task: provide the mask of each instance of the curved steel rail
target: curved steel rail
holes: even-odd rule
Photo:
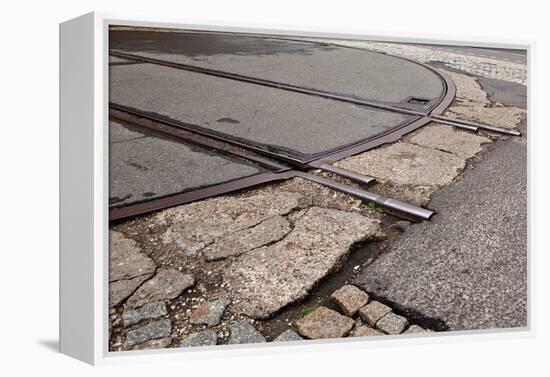
[[[479,123],[474,123],[462,120],[445,117],[440,115],[432,114],[433,110],[425,112],[413,110],[368,99],[357,98],[350,96],[304,87],[288,84],[212,69],[186,64],[173,62],[126,53],[118,51],[110,51],[110,55],[121,58],[169,67],[228,79],[260,85],[304,94],[317,96],[330,99],[382,110],[420,117],[429,117],[436,121],[472,131],[476,131],[482,129],[493,132],[517,136],[522,134],[516,130],[505,129]],[[442,79],[446,87],[448,86],[447,82],[444,77],[434,70],[433,71]],[[446,88],[444,95],[439,104],[442,104],[449,92]],[[438,111],[450,103],[447,99],[444,105],[440,107],[436,104]]]
[[[372,202],[398,215],[411,219],[429,220],[435,212],[406,203],[298,170],[296,168],[304,170],[315,168],[336,174],[365,185],[374,181],[373,177],[366,176],[330,165],[334,162],[354,154],[360,153],[385,143],[397,141],[404,135],[417,129],[433,121],[472,131],[483,129],[488,131],[518,136],[519,132],[478,123],[449,118],[441,115],[450,106],[456,94],[456,85],[447,75],[421,63],[388,54],[393,57],[420,65],[436,74],[444,83],[444,95],[427,111],[423,112],[376,101],[252,77],[190,65],[177,63],[110,50],[111,55],[139,62],[149,63],[251,83],[355,104],[372,108],[415,116],[414,120],[380,135],[375,136],[344,147],[308,161],[304,161],[215,135],[208,132],[199,132],[193,129],[182,128],[180,124],[164,124],[168,119],[161,119],[160,124],[157,117],[116,104],[109,104],[116,111],[127,112],[148,122],[147,127],[206,146],[218,148],[237,157],[248,159],[265,166],[274,171],[239,179],[218,185],[189,192],[175,194],[145,202],[137,203],[127,207],[114,208],[110,209],[110,220],[115,220],[213,196],[268,182],[288,179],[294,177],[299,177]],[[364,49],[334,44],[343,48]],[[319,43],[311,41],[300,42]],[[226,144],[234,146],[228,148]]]

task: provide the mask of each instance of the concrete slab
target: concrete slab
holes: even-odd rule
[[[347,258],[354,243],[365,240],[379,238],[381,234],[378,221],[358,214],[330,209],[314,207],[306,210],[302,216],[295,221],[293,231],[280,242],[259,248],[242,255],[223,271],[223,281],[229,284],[231,291],[235,298],[232,310],[256,319],[267,318],[287,305],[304,298],[315,285],[327,275],[338,269]]]
[[[468,131],[460,130],[450,126],[437,124],[421,128],[408,138],[411,143],[425,147],[432,148],[451,153],[464,158],[469,158],[475,155],[483,149],[482,144],[491,142],[491,140]]]
[[[525,137],[494,142],[494,149],[484,159],[467,168],[461,180],[436,192],[433,196],[430,207],[435,209],[437,214],[432,221],[410,226],[405,234],[382,255],[360,273],[354,283],[374,295],[390,301],[406,313],[410,312],[420,316],[420,320],[427,318],[441,320],[450,330],[483,329],[527,326],[527,157]]]
[[[175,245],[178,254],[194,256],[208,246],[208,258],[217,255],[212,251],[219,250],[228,250],[234,248],[237,240],[231,236],[248,233],[246,238],[253,239],[256,247],[271,243],[263,225],[277,218],[288,214],[304,207],[303,196],[298,193],[284,192],[280,191],[267,194],[263,193],[246,197],[220,196],[168,209],[158,213],[155,223],[169,226],[163,233],[161,240],[166,245]],[[241,245],[240,254],[249,251]]]
[[[450,183],[464,167],[465,163],[464,159],[453,154],[430,148],[423,147],[405,142],[399,142],[393,144],[374,149],[338,162],[336,166],[375,177],[379,182],[397,185],[410,186],[439,187]]]
[[[363,140],[385,132],[416,119],[411,116],[371,109],[347,103],[240,82],[151,64],[140,64],[111,67],[110,100],[115,103],[162,115],[204,129],[271,150],[275,148],[294,156],[304,158]]]
[[[449,70],[440,69],[440,71],[449,76],[456,85],[456,97],[454,102],[454,106],[458,105],[461,106],[467,106],[486,107],[490,105],[490,102],[487,97],[487,93],[482,89],[479,83],[475,78]]]
[[[254,165],[248,164],[240,160],[230,159],[224,156],[216,155],[209,151],[166,138],[160,138],[136,129],[128,129],[121,125],[110,121],[111,132],[109,164],[110,162],[110,205],[123,205],[159,197],[174,193],[200,188],[259,173],[265,171]]]
[[[109,281],[115,281],[127,279],[131,279],[138,276],[154,273],[157,267],[151,258],[145,255],[135,241],[125,237],[121,232],[111,231],[109,233],[110,264],[109,273]]]
[[[136,31],[110,31],[110,49],[148,57],[213,69],[295,85],[387,102],[398,103],[412,96],[436,100],[444,95],[444,86],[439,77],[423,66],[398,58],[378,53],[335,46],[319,43],[298,42],[248,36],[225,34],[173,33]]]
[[[503,128],[516,128],[517,126],[522,120],[527,113],[527,111],[519,108],[509,107],[497,107],[499,106],[484,108],[480,107],[456,106],[449,109],[446,114],[447,116],[470,121],[481,122]]]

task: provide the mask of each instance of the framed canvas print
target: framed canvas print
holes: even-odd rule
[[[187,357],[203,353],[218,354],[336,346],[347,343],[368,345],[471,334],[529,331],[527,220],[527,101],[529,45],[417,40],[393,37],[189,24],[90,13],[60,25],[61,317],[60,351],[90,363],[154,356]]]

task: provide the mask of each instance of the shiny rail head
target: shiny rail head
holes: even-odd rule
[[[434,121],[446,124],[460,128],[475,130],[475,131],[482,130],[503,134],[514,136],[521,136],[521,132],[515,129],[511,129],[498,127],[475,122],[458,119],[449,118],[444,116],[436,115],[431,115],[431,117]]]
[[[394,199],[390,198],[381,198],[381,202],[376,204],[388,208],[399,213],[403,213],[416,219],[425,220],[430,220],[435,213],[434,211],[417,206]]]
[[[500,129],[500,131],[499,132],[514,136],[522,136],[522,133],[519,131],[514,129],[504,130]],[[505,131],[507,132],[502,132]]]
[[[368,185],[374,182],[376,178],[362,174],[327,164],[323,164],[318,168],[324,171],[330,172],[340,176],[351,180],[364,185]]]
[[[416,222],[424,220],[429,220],[435,212],[430,210],[394,199],[385,197],[378,194],[348,185],[337,182],[332,180],[307,173],[295,171],[297,172],[293,173],[297,176],[333,189],[356,197],[366,202],[372,202],[398,217]]]

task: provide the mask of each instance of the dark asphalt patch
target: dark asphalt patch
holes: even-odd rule
[[[525,109],[527,108],[527,86],[513,82],[483,77],[472,75],[468,72],[453,68],[444,62],[437,62],[435,61],[428,64],[435,69],[442,69],[457,73],[474,77],[488,96],[490,101],[494,103],[498,102],[506,106],[515,107]]]
[[[293,41],[284,41],[273,39],[253,37],[250,36],[208,33],[204,34],[193,32],[158,32],[136,31],[110,31],[109,40],[109,48],[127,51],[140,51],[148,53],[161,54],[181,55],[193,58],[197,61],[202,57],[218,55],[240,55],[267,56],[281,54],[292,54],[307,55],[319,47],[315,44]],[[323,45],[323,49],[330,50],[335,48]]]
[[[450,330],[484,329],[523,327],[527,325],[527,165],[526,136],[495,142],[484,158],[468,167],[459,181],[436,192],[432,197],[429,207],[436,210],[437,214],[432,221],[410,226],[402,237],[374,262],[362,271],[355,281],[360,287],[396,305],[404,312],[419,313],[423,316],[442,320]]]
[[[197,189],[256,174],[266,171],[257,166],[216,154],[210,151],[154,134],[150,132],[141,131],[137,128],[130,128],[115,122],[110,122],[110,155],[109,159],[110,189],[109,196],[110,206],[126,205],[165,196],[170,194]]]
[[[520,84],[496,79],[484,78],[479,77],[477,80],[485,92],[487,92],[490,101],[494,103],[497,102],[504,105],[526,109],[527,107],[527,87]]]

